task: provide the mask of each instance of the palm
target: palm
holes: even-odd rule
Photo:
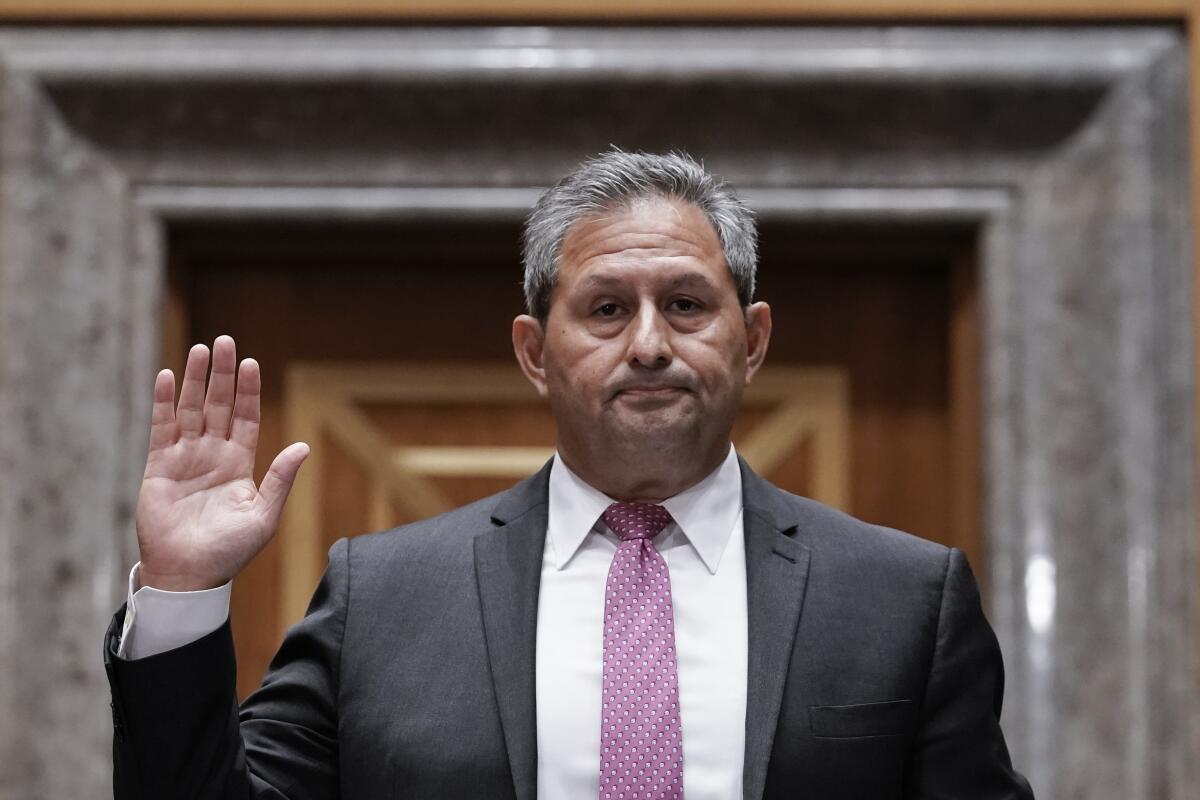
[[[257,489],[252,480],[250,467],[253,455],[234,443],[209,437],[201,437],[195,440],[182,440],[149,453],[139,501],[139,518],[155,519],[169,540],[158,539],[144,544],[152,561],[158,556],[174,556],[184,563],[166,564],[158,560],[160,570],[170,566],[178,570],[188,562],[222,560],[222,551],[246,549],[246,542],[261,539],[263,526]],[[167,545],[164,552],[154,550],[157,544]]]
[[[244,360],[234,381],[235,352],[233,340],[223,336],[214,343],[212,376],[205,396],[206,348],[197,345],[189,354],[177,411],[174,407],[174,375],[165,369],[156,380],[150,447],[138,501],[137,520],[143,583],[169,589],[199,589],[220,585],[238,573],[273,535],[288,491],[308,448],[302,444],[292,445],[277,456],[259,489],[252,479],[258,431],[260,379],[256,362]]]

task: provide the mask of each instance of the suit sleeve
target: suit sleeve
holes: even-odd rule
[[[260,687],[239,709],[236,696],[236,665],[230,623],[192,643],[151,657],[129,661],[116,656],[124,610],[118,612],[105,639],[105,662],[111,689],[114,730],[114,800],[313,800],[339,797],[337,728],[339,668],[348,597],[348,540],[341,540],[330,550],[329,563],[303,619],[289,630]]]
[[[1014,770],[999,724],[1004,685],[1004,673],[998,642],[982,611],[978,590],[965,557],[958,549],[949,552],[938,619],[936,639],[905,796],[910,800],[1032,800],[1033,795],[1027,781]]]

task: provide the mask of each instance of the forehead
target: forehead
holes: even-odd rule
[[[573,224],[564,237],[560,253],[560,280],[599,268],[641,265],[655,265],[660,268],[673,264],[704,268],[708,271],[728,274],[719,238],[704,212],[691,203],[675,199],[649,197],[635,200],[625,205],[590,215]]]

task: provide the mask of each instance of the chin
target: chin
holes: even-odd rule
[[[670,415],[643,414],[634,420],[622,420],[620,424],[611,427],[606,433],[610,440],[628,450],[644,450],[648,448],[666,450],[695,442],[700,435],[700,426],[698,420]]]

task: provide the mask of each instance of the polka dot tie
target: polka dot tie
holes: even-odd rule
[[[641,503],[613,503],[601,517],[621,541],[607,575],[604,620],[600,800],[678,800],[683,797],[682,742],[671,588],[668,567],[651,540],[672,521],[669,512],[661,506]]]

